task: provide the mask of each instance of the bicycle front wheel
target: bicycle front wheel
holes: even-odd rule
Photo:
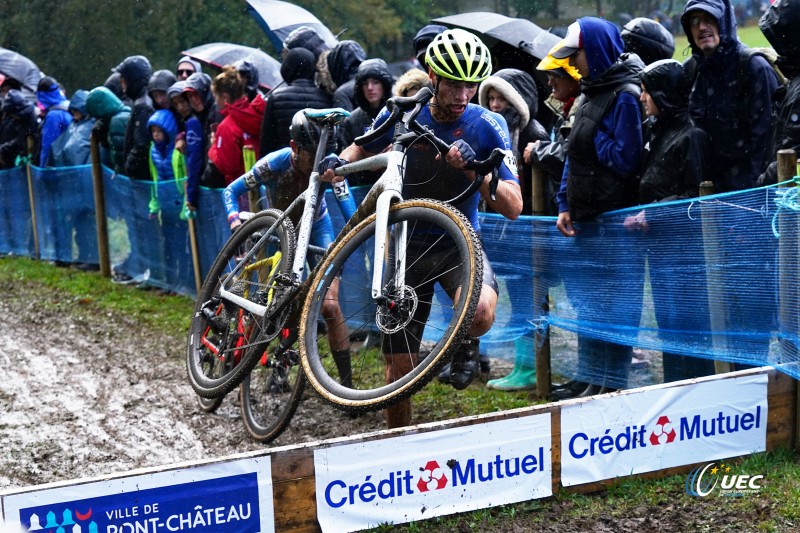
[[[429,382],[457,348],[470,326],[479,299],[482,279],[482,247],[470,223],[459,211],[446,203],[428,199],[420,199],[401,202],[392,206],[390,212],[380,298],[374,299],[371,294],[372,268],[376,215],[369,216],[339,240],[316,271],[304,304],[299,335],[302,365],[309,383],[328,402],[345,411],[360,412],[381,409],[413,394]],[[341,378],[341,349],[335,358],[329,341],[317,332],[324,307],[335,304],[337,288],[339,306],[348,329],[352,386]]]
[[[287,219],[277,225],[281,212],[273,209],[260,212],[243,224],[226,243],[208,273],[201,289],[189,330],[186,362],[190,383],[198,395],[207,398],[220,398],[238,386],[263,354],[268,340],[276,335],[285,317],[268,315],[260,317],[233,303],[223,299],[220,293],[223,281],[237,268],[236,275],[226,283],[226,290],[256,304],[269,307],[285,287],[277,281],[280,276],[290,271],[295,249],[293,224]]]

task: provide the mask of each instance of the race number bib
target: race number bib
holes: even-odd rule
[[[503,164],[508,168],[515,177],[518,177],[517,160],[513,154],[511,150],[504,150],[505,155],[503,160]]]

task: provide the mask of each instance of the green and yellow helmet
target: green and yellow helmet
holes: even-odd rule
[[[464,30],[458,29],[450,29],[436,36],[427,49],[425,57],[425,62],[437,76],[459,81],[474,83],[481,82],[490,76],[492,69],[491,56],[488,49],[481,40],[474,35]]]

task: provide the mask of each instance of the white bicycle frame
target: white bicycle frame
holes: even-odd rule
[[[338,167],[335,171],[337,175],[344,176],[358,172],[386,169],[383,174],[370,190],[363,202],[367,203],[378,194],[375,205],[376,221],[375,236],[374,267],[371,291],[373,299],[381,297],[387,237],[387,229],[390,206],[393,200],[402,201],[402,190],[404,170],[404,152],[392,150]],[[319,172],[314,170],[310,176],[308,188],[295,199],[267,233],[268,234],[282,222],[299,201],[305,201],[298,228],[296,252],[292,266],[292,281],[298,283],[302,280],[305,267],[314,218],[317,210],[322,182]],[[226,278],[220,286],[220,297],[260,317],[267,315],[268,308],[226,290],[225,286],[246,261],[242,260]],[[395,271],[395,286],[402,289],[405,284],[405,252],[407,231],[405,222],[395,229],[394,241],[399,262]],[[243,259],[247,259],[256,251],[256,246]],[[320,160],[319,148],[316,160]],[[320,142],[320,147],[324,148],[324,143]]]

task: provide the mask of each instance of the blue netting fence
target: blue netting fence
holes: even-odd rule
[[[534,356],[534,332],[542,332],[551,344],[554,376],[624,387],[713,373],[713,360],[746,365],[774,365],[798,379],[798,275],[798,231],[800,227],[796,187],[772,187],[682,201],[662,203],[608,213],[592,223],[578,224],[579,236],[565,239],[555,228],[554,217],[524,217],[512,222],[498,215],[481,214],[482,239],[498,279],[500,289],[496,324],[482,339],[482,350],[491,356],[509,359]],[[187,223],[179,218],[183,195],[174,181],[156,184],[161,211],[151,216],[148,209],[154,184],[132,180],[103,167],[111,264],[139,282],[193,296],[195,287]],[[98,263],[98,256],[91,165],[56,169],[31,168],[40,260]],[[26,167],[0,171],[0,254],[35,256]],[[230,233],[219,190],[202,189],[196,223],[200,270],[204,276]],[[337,231],[344,223],[330,191],[326,196]],[[367,191],[355,187],[354,193],[359,200]]]

